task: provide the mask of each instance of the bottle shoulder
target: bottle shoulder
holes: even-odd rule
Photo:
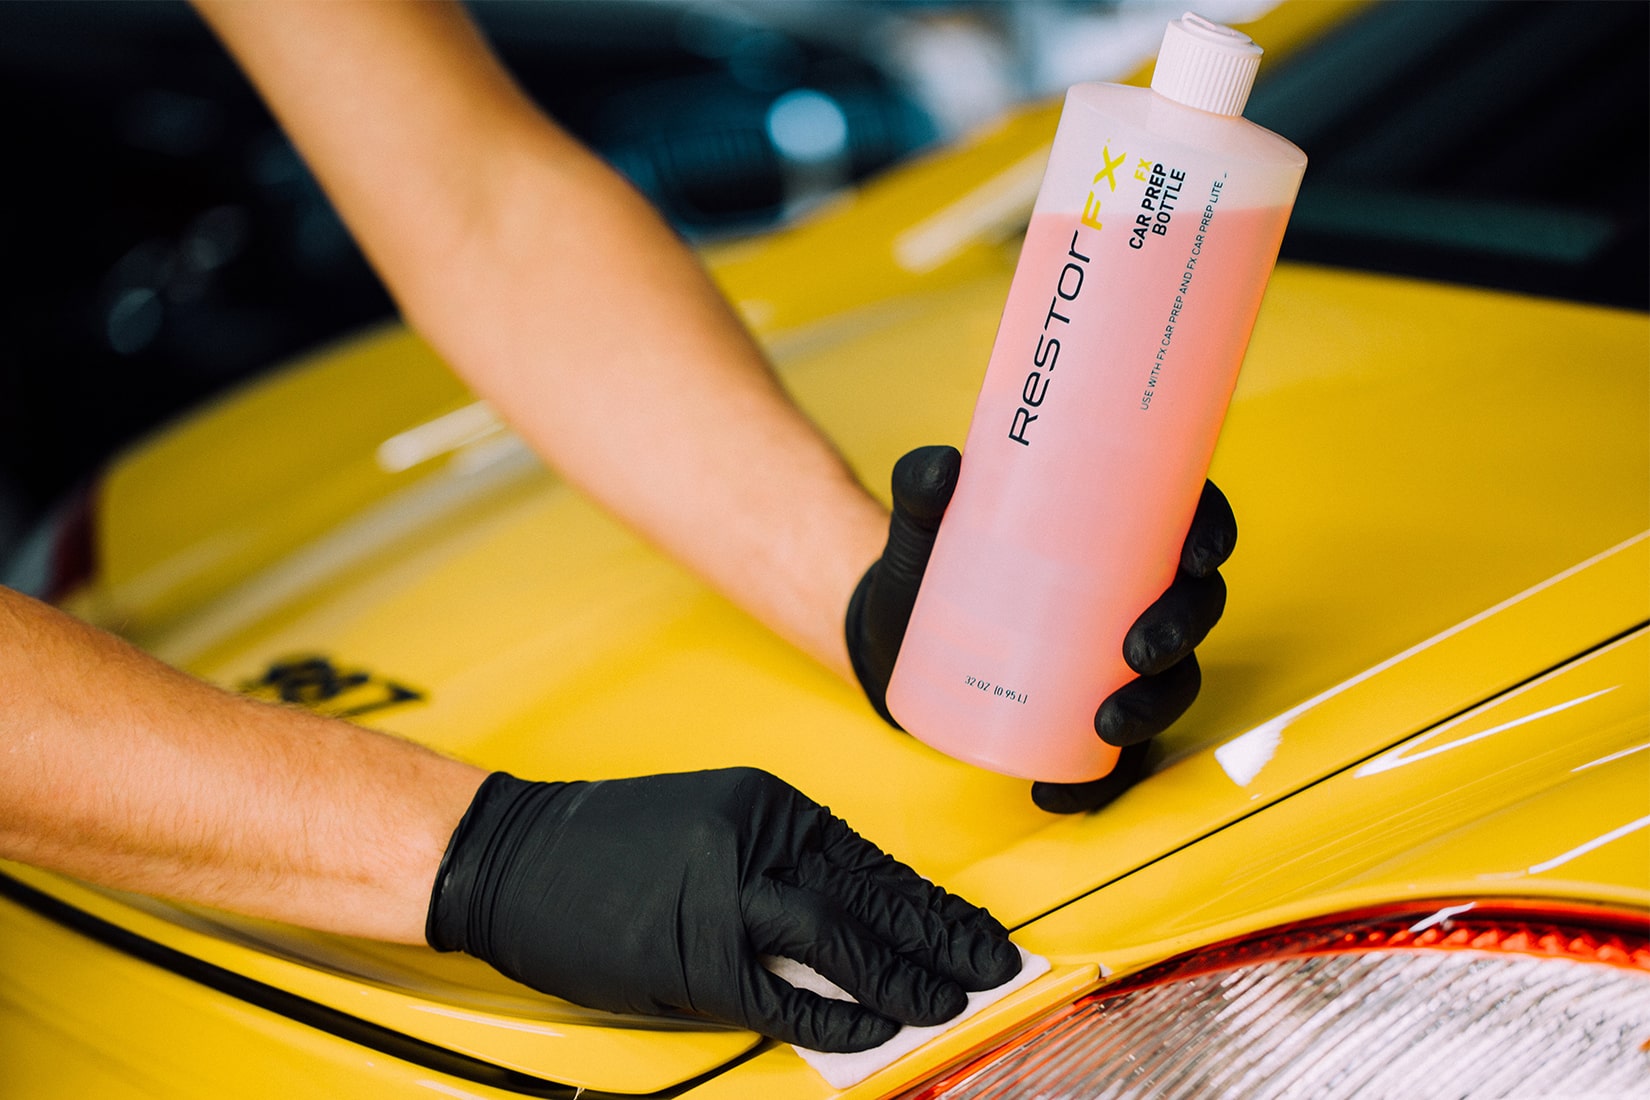
[[[1285,138],[1240,116],[1223,116],[1175,102],[1148,88],[1095,82],[1073,85],[1068,91],[1062,118],[1062,130],[1069,115],[1080,131],[1123,127],[1181,145],[1249,161],[1266,162],[1285,167],[1304,168],[1307,159],[1304,152]]]

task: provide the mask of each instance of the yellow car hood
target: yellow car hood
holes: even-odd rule
[[[859,697],[541,472],[509,437],[494,433],[428,463],[436,468],[262,569],[240,585],[151,631],[128,609],[140,640],[165,657],[230,686],[249,685],[280,661],[314,654],[422,698],[363,715],[362,720],[518,774],[570,779],[754,763],[787,777],[923,872],[982,899],[1011,924],[1022,922],[1627,629],[1647,617],[1646,440],[1641,316],[1288,266],[1275,277],[1213,471],[1240,515],[1241,546],[1229,566],[1230,610],[1202,653],[1205,689],[1190,715],[1162,740],[1156,775],[1102,815],[1057,818],[1032,808],[1025,784],[954,762],[880,723]],[[1004,271],[779,346],[791,387],[845,445],[869,482],[881,481],[896,454],[927,440],[960,441],[1005,285]],[[190,463],[187,429],[118,470],[109,485],[107,538],[118,543],[123,482],[150,464]],[[398,358],[402,374],[429,365],[418,347],[397,334],[311,367],[322,374]],[[323,706],[352,711],[381,701],[368,684]],[[1588,363],[1586,397],[1554,362]],[[269,500],[251,513],[279,520],[284,503]],[[103,598],[121,607],[121,580],[112,577]]]
[[[1201,652],[1205,689],[1191,712],[1158,746],[1153,775],[1101,814],[1057,818],[1033,808],[1026,785],[948,759],[880,723],[860,697],[563,487],[454,385],[425,347],[398,329],[369,336],[269,381],[161,437],[111,470],[102,499],[103,579],[74,606],[176,663],[229,686],[250,687],[283,660],[323,657],[344,677],[316,705],[522,776],[579,779],[753,763],[783,776],[924,873],[1020,926],[1650,619],[1650,430],[1644,398],[1650,326],[1641,314],[1286,264],[1274,275],[1212,473],[1234,502],[1243,536],[1228,569],[1229,611]],[[791,390],[839,442],[868,484],[882,488],[895,457],[916,444],[962,440],[1012,268],[1013,171],[988,178],[949,211],[969,225],[951,238],[943,221],[890,214],[940,168],[917,166],[906,189],[877,191],[761,248],[717,257],[717,274],[767,340]],[[608,1089],[656,1090],[705,1072],[751,1045],[741,1033],[603,1029],[601,1017],[546,1011],[477,964],[80,895],[76,902],[316,999],[520,1070]],[[620,1057],[604,1030],[648,1045],[648,1060]]]
[[[508,435],[483,428],[428,430],[426,471],[384,475],[382,495],[214,596],[186,605],[167,601],[212,555],[195,547],[123,561],[165,507],[213,508],[212,492],[155,497],[150,486],[187,484],[222,441],[211,418],[172,433],[113,472],[105,497],[108,578],[81,610],[118,623],[159,654],[230,686],[249,686],[279,661],[315,655],[368,680],[319,705],[526,777],[600,777],[749,763],[767,767],[827,804],[894,854],[1019,926],[1650,619],[1643,316],[1339,272],[1282,267],[1271,289],[1213,471],[1241,517],[1227,617],[1203,650],[1205,692],[1187,718],[1162,740],[1154,775],[1102,814],[1059,818],[1034,809],[1025,784],[950,760],[880,723],[853,689],[823,672],[541,471]],[[220,921],[206,935],[235,942],[233,965],[257,970],[244,943],[286,962],[264,978],[335,1003],[337,977],[380,984],[376,1019],[498,1062],[601,1088],[660,1088],[704,1072],[750,1045],[742,1035],[605,1029],[593,1017],[556,1017],[555,1041],[519,1029],[546,1014],[478,964]],[[1009,270],[1007,253],[998,270],[816,327],[774,345],[789,383],[873,482],[907,446],[962,437]],[[441,370],[411,338],[392,331],[258,389],[222,415],[290,440],[281,410],[305,388],[336,393],[353,371],[387,386]],[[242,466],[237,520],[223,522],[220,555],[293,539],[309,485],[271,460],[268,476]],[[336,488],[383,461],[384,441],[359,435]],[[633,1078],[607,1039],[649,1043],[649,1070]],[[470,1038],[452,1014],[518,1021]],[[437,1029],[407,998],[448,1007]],[[400,686],[420,696],[375,711]],[[1586,386],[1554,363],[1586,363]]]

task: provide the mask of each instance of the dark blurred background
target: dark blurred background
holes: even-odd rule
[[[7,169],[0,176],[0,547],[117,447],[232,382],[391,312],[389,301],[305,167],[228,57],[182,0],[0,2],[0,103]],[[702,239],[751,231],[797,215],[826,194],[1063,81],[1061,75],[1019,57],[1055,58],[1060,52],[1035,45],[1087,26],[1089,40],[1126,45],[1115,6],[1048,0],[990,4],[788,0],[703,2],[659,0],[487,0],[471,8],[513,72],[552,114],[629,176],[688,237]],[[1090,57],[1108,64],[1106,45]]]
[[[297,156],[234,66],[181,0],[0,1],[0,110],[6,147],[0,195],[0,558],[21,529],[122,444],[239,379],[392,312],[389,301]],[[824,197],[931,144],[953,138],[1026,98],[1048,96],[1076,80],[1119,78],[1148,56],[1183,2],[1044,0],[492,0],[471,7],[516,76],[551,113],[624,172],[693,240],[742,234],[794,218]],[[1284,251],[1294,257],[1646,308],[1650,4],[1413,2],[1381,5],[1293,61],[1264,68],[1248,116],[1302,144],[1313,159]],[[1252,0],[1214,0],[1197,7],[1214,19],[1239,22],[1270,5]]]

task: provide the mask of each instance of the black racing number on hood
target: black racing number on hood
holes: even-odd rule
[[[280,659],[271,664],[261,678],[242,682],[241,691],[254,697],[298,705],[330,717],[351,718],[426,699],[423,692],[365,670],[341,667],[325,656],[305,655]]]

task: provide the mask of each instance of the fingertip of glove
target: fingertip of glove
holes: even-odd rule
[[[857,1053],[877,1047],[893,1038],[902,1026],[900,1022],[879,1015],[861,1007],[838,1003],[832,1006],[841,1010],[833,1013],[834,1018],[820,1034],[812,1036],[804,1035],[797,1038],[798,1045],[827,1053]]]
[[[1176,620],[1166,619],[1153,622],[1145,629],[1135,628],[1126,635],[1123,647],[1124,660],[1133,671],[1141,675],[1152,675],[1163,671],[1183,657],[1187,639],[1183,624]]]
[[[1162,672],[1130,681],[1105,699],[1096,713],[1094,725],[1096,733],[1105,744],[1124,749],[1143,743],[1167,729],[1191,707],[1201,689],[1201,670],[1195,653],[1190,653]]]
[[[1045,812],[1057,814],[1071,814],[1088,811],[1091,807],[1080,788],[1087,788],[1087,784],[1074,785],[1057,783],[1035,782],[1032,787],[1031,797],[1035,805]]]
[[[960,469],[960,452],[948,445],[931,445],[917,448],[907,453],[896,462],[892,476],[892,489],[896,505],[915,520],[936,523],[943,514],[955,489]]]
[[[1115,694],[1104,701],[1096,713],[1094,724],[1096,734],[1104,743],[1115,748],[1122,748],[1153,735],[1153,731],[1145,726],[1147,716],[1129,708],[1129,697]]]
[[[1033,787],[1032,796],[1034,804],[1046,812],[1065,815],[1095,812],[1107,806],[1128,788],[1128,784],[1112,782],[1109,776],[1091,783],[1078,784],[1036,783]]]
[[[951,1020],[967,1007],[967,996],[962,985],[952,982],[941,982],[934,987],[925,1010],[913,1012],[905,1022],[915,1026],[934,1026]]]
[[[1195,512],[1189,536],[1183,548],[1181,566],[1187,572],[1198,577],[1208,577],[1234,553],[1238,536],[1235,514],[1227,497],[1212,481],[1207,481]]]
[[[990,949],[989,967],[982,969],[983,983],[978,989],[992,989],[1007,982],[1018,974],[1023,966],[1023,956],[1017,947],[1006,938],[994,941]]]
[[[1033,803],[1046,812],[1064,814],[1097,811],[1110,804],[1136,784],[1145,773],[1150,743],[1149,738],[1123,748],[1112,771],[1099,779],[1086,783],[1068,784],[1037,782],[1032,785]]]
[[[1007,937],[1007,932],[974,934],[965,942],[954,941],[946,961],[941,964],[963,990],[973,992],[992,989],[1011,979],[1023,966],[1021,952]]]

